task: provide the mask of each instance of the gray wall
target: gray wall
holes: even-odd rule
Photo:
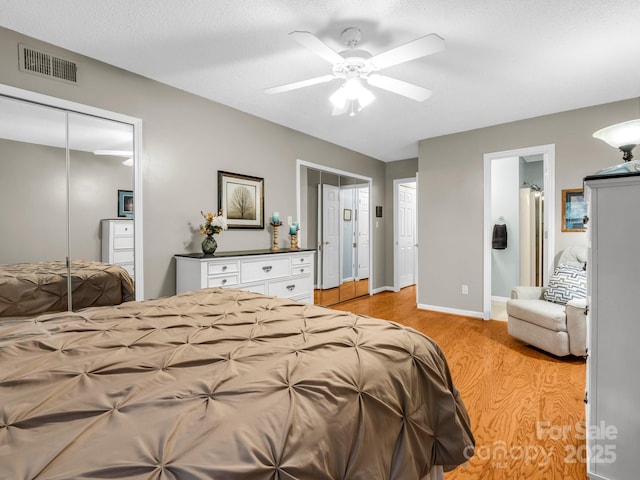
[[[66,256],[66,155],[63,149],[0,139],[0,163],[1,167],[0,184],[0,225],[12,227],[3,229],[0,238],[0,263],[13,263],[64,260]],[[71,234],[70,251],[71,259],[101,260],[100,219],[117,217],[117,189],[131,190],[133,185],[132,168],[121,165],[122,158],[98,157],[86,152],[70,151],[70,174]]]
[[[0,27],[0,83],[140,118],[143,122],[144,178],[144,243],[145,299],[169,295],[175,293],[175,267],[174,254],[198,250],[201,239],[197,233],[201,210],[217,209],[217,170],[264,177],[266,216],[278,210],[282,218],[296,216],[295,179],[296,158],[372,177],[373,181],[372,196],[374,205],[385,205],[385,167],[383,162],[187,93],[134,74],[24,36]],[[18,71],[18,42],[79,62],[79,85],[71,85]],[[259,230],[236,230],[223,232],[217,239],[220,251],[264,248],[271,246],[271,229]],[[385,285],[385,237],[382,229],[373,229],[373,288]]]
[[[483,154],[548,144],[556,144],[555,184],[556,253],[570,245],[586,243],[586,235],[581,232],[561,232],[561,189],[582,188],[582,177],[596,172],[602,168],[620,163],[622,158],[617,150],[592,137],[593,132],[605,126],[636,118],[638,114],[638,98],[545,116],[439,137],[422,140],[419,145],[419,200],[420,204],[419,233],[420,242],[418,303],[465,311],[483,312]],[[469,295],[461,295],[461,284],[469,284]]]

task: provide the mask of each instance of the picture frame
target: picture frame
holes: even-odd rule
[[[264,178],[222,171],[218,171],[218,207],[226,218],[228,229],[264,229]]]
[[[584,193],[582,188],[577,189],[562,189],[562,232],[585,232],[586,228],[584,222],[584,218],[587,214],[587,204],[584,198]]]
[[[351,221],[352,217],[352,210],[350,209],[345,209],[347,208],[343,209],[343,220],[346,221]]]
[[[129,190],[122,190],[118,189],[118,217],[133,218],[134,214],[134,195],[133,191]]]

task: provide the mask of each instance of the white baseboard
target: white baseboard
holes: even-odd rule
[[[492,296],[491,299],[493,301],[507,302],[510,298],[508,297],[496,296]]]
[[[445,313],[478,318],[483,319],[483,312],[470,311],[450,308],[438,306],[423,304],[418,304],[418,309],[430,310]]]
[[[384,291],[391,291],[393,292],[394,290],[392,286],[382,286],[384,287],[379,287],[371,290],[371,295],[383,292]]]

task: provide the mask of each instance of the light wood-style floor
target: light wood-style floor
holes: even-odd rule
[[[508,335],[506,322],[465,317],[417,309],[415,298],[415,287],[408,287],[397,293],[385,292],[339,304],[333,308],[395,321],[419,330],[436,341],[444,351],[452,372],[453,379],[462,396],[470,416],[476,443],[475,454],[466,465],[444,475],[446,480],[561,479],[586,479],[584,425],[585,361],[574,357],[557,358],[525,345]]]

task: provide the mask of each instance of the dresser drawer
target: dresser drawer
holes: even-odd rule
[[[229,275],[220,275],[208,277],[207,287],[221,287],[237,285],[238,283],[238,274],[231,274]]]
[[[134,262],[134,252],[131,248],[131,250],[115,251],[113,253],[113,263],[117,264],[130,263]]]
[[[120,264],[121,267],[125,269],[132,279],[134,279],[134,264],[132,263],[127,263],[123,264]]]
[[[275,296],[288,298],[291,297],[296,297],[308,294],[312,291],[312,282],[310,277],[301,277],[297,278],[293,278],[277,281],[270,282],[269,287],[269,294]]]
[[[134,236],[122,236],[120,237],[113,237],[113,250],[126,249],[134,249]]]
[[[212,275],[234,273],[238,272],[238,262],[215,262],[209,262],[207,267],[207,271],[208,275]]]
[[[309,274],[313,271],[311,265],[302,265],[304,266],[297,265],[293,265],[292,268],[291,274],[295,276],[296,275],[300,275]]]
[[[291,262],[292,268],[294,268],[300,266],[310,266],[312,262],[313,256],[312,254],[300,254],[298,255],[292,255],[291,258]]]
[[[243,260],[241,263],[241,275],[242,283],[246,283],[274,278],[282,277],[290,275],[290,267],[289,258],[277,258],[272,258],[253,260]]]
[[[116,235],[133,235],[134,231],[133,221],[129,222],[114,222],[113,229],[113,233]]]

